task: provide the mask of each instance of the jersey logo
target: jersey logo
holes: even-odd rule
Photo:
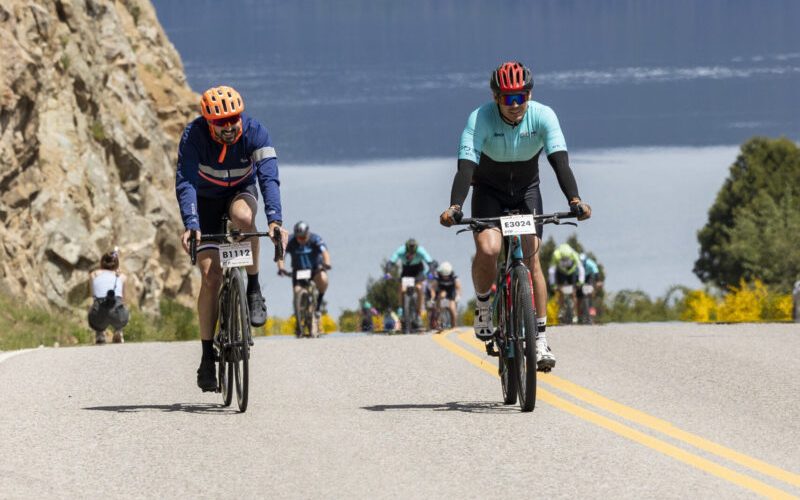
[[[501,133],[495,132],[494,135],[494,137],[504,137],[504,133],[500,132]]]
[[[533,131],[525,131],[520,133],[520,137],[530,137],[535,136],[537,132],[535,130]]]

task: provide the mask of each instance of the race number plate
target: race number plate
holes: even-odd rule
[[[253,259],[251,243],[248,241],[247,241],[228,244],[221,244],[219,247],[220,263],[223,268],[227,268],[248,266],[253,264]]]
[[[413,277],[402,277],[401,282],[401,287],[404,292],[407,288],[416,286],[415,285],[415,278]]]
[[[530,234],[536,234],[536,229],[533,215],[529,214],[523,214],[521,215],[514,215],[503,217],[501,217],[501,229],[503,236]]]
[[[307,280],[311,279],[311,273],[312,275],[311,269],[300,269],[302,270],[297,270],[296,275],[296,279],[299,280]]]

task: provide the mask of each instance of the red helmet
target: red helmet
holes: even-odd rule
[[[228,118],[242,113],[244,109],[244,103],[239,93],[231,87],[225,86],[218,86],[206,90],[202,95],[200,104],[202,116],[208,120]]]
[[[510,61],[502,64],[493,71],[490,81],[490,86],[494,94],[520,92],[530,92],[533,86],[532,73],[523,64],[517,61]]]

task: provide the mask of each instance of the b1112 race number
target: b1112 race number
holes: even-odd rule
[[[533,215],[529,214],[524,214],[520,215],[513,215],[500,218],[501,226],[501,231],[504,236],[530,234],[536,234],[536,229]]]
[[[219,247],[220,261],[222,268],[248,266],[253,264],[253,257],[250,241],[241,242],[228,244],[221,244]]]

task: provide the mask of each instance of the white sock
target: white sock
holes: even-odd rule
[[[546,340],[546,334],[545,332],[547,319],[545,315],[545,317],[538,318],[536,319],[537,325],[537,340],[542,339]]]

